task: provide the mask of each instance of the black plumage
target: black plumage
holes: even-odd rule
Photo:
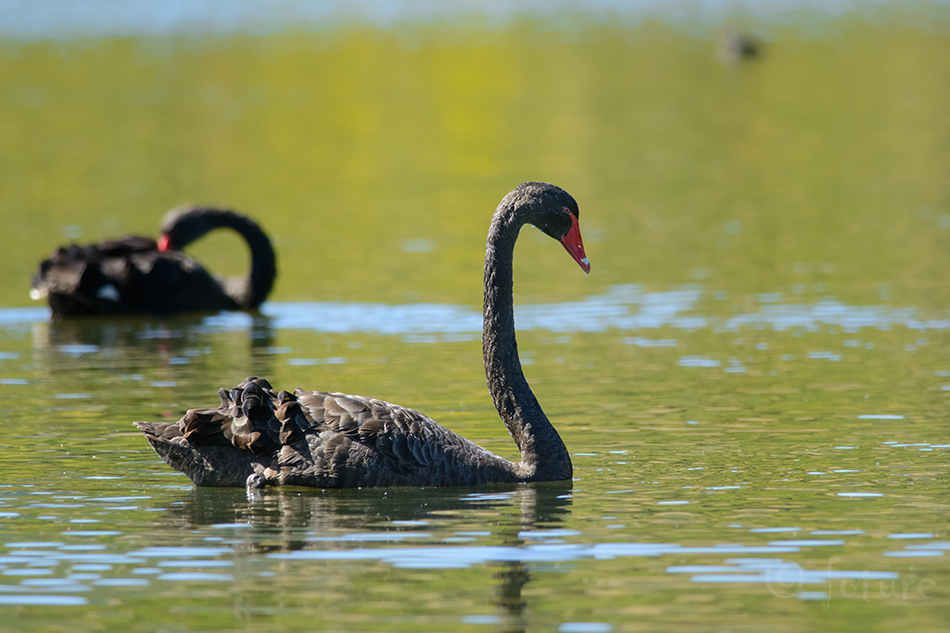
[[[495,482],[558,481],[572,478],[571,461],[565,445],[541,409],[522,372],[515,339],[512,293],[512,261],[514,245],[523,224],[533,224],[562,244],[587,273],[590,267],[580,239],[577,204],[567,192],[547,183],[524,183],[504,198],[493,216],[486,251],[483,344],[487,380],[495,405],[523,456],[517,463],[504,459],[447,429],[417,411],[371,398],[320,391],[276,392],[265,379],[248,378],[233,390],[220,389],[221,404],[218,408],[189,410],[179,422],[135,422],[161,457],[200,486],[231,486],[298,485],[316,487],[429,486],[474,485]]]
[[[160,241],[134,236],[83,246],[73,244],[59,249],[41,263],[32,283],[31,297],[46,300],[55,316],[126,314],[166,315],[189,312],[255,309],[264,301],[272,288],[276,274],[276,256],[268,237],[252,219],[230,210],[205,207],[186,206],[171,210],[162,221]],[[218,279],[180,250],[217,228],[229,228],[237,231],[245,240],[251,252],[251,269],[247,276],[235,279]]]

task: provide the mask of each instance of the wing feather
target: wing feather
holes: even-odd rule
[[[282,390],[277,394],[266,380],[251,377],[234,389],[219,389],[220,405],[217,409],[197,409],[188,411],[179,423],[181,434],[190,444],[230,446],[260,455],[272,454],[278,469],[294,469],[313,462],[315,457],[325,465],[324,469],[331,478],[345,478],[349,462],[357,450],[367,452],[393,471],[404,474],[432,465],[442,451],[440,443],[453,444],[452,434],[418,412],[378,400],[339,393],[297,390],[292,394]],[[312,453],[314,437],[318,437],[319,454]]]

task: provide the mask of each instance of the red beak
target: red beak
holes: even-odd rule
[[[165,252],[172,249],[171,244],[171,237],[167,234],[163,234],[160,238],[157,245],[160,252]]]
[[[573,213],[569,213],[572,221],[572,227],[564,238],[560,240],[569,254],[579,264],[587,275],[590,271],[590,263],[585,252],[581,236],[577,217]]]

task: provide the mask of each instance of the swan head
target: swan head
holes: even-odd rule
[[[554,239],[558,240],[586,274],[590,272],[591,265],[584,248],[579,225],[579,209],[577,203],[571,195],[559,187],[548,183],[536,182],[527,182],[522,184],[509,195],[512,204],[526,215],[526,220]]]

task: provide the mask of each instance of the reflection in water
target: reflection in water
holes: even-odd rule
[[[269,531],[278,528],[279,542],[262,541],[248,544],[256,551],[269,552],[275,551],[288,552],[311,548],[313,543],[361,541],[357,534],[367,531],[367,526],[381,524],[414,525],[440,517],[476,510],[498,512],[497,535],[506,543],[517,544],[526,531],[547,530],[560,523],[571,505],[571,482],[553,482],[544,484],[500,485],[468,489],[462,488],[395,488],[379,490],[351,490],[273,489],[246,491],[242,489],[192,488],[186,498],[162,519],[176,528],[191,529],[212,525],[243,525]],[[340,540],[324,535],[341,531],[348,535]],[[518,511],[512,514],[513,503]]]
[[[126,317],[56,319],[33,322],[31,330],[34,350],[38,352],[34,358],[53,375],[62,373],[71,374],[75,371],[77,360],[88,354],[96,354],[113,368],[122,368],[128,371],[143,363],[146,367],[155,365],[155,359],[161,359],[163,364],[188,364],[205,353],[207,345],[206,335],[216,329],[206,324],[207,318],[192,315],[165,319]],[[238,344],[246,347],[241,366],[258,375],[266,375],[273,370],[273,355],[265,352],[273,346],[274,332],[270,317],[260,314],[245,314],[244,328],[248,335],[237,339]]]
[[[522,591],[531,578],[528,566],[518,555],[532,535],[561,533],[557,527],[570,513],[572,482],[553,482],[541,484],[506,486],[480,487],[476,489],[395,488],[384,491],[362,490],[293,491],[288,489],[253,491],[194,488],[183,504],[169,512],[162,520],[177,529],[192,530],[208,525],[254,528],[253,535],[241,545],[256,553],[270,553],[270,557],[296,559],[298,554],[323,554],[331,558],[385,558],[389,552],[396,567],[453,568],[481,564],[496,568],[491,575],[496,582],[493,601],[498,610],[499,631],[523,631],[528,627],[525,615],[528,604]],[[415,557],[412,541],[432,541],[433,534],[419,530],[446,517],[470,512],[475,509],[492,514],[492,537],[500,540],[501,546],[487,548],[507,555],[483,557],[480,547],[439,547],[436,555],[438,562],[429,556]],[[395,544],[409,542],[406,547],[371,547],[377,543]]]
[[[927,579],[877,567],[885,560],[943,558],[950,544],[934,532],[895,531],[869,536],[861,529],[804,529],[797,525],[746,528],[750,543],[715,540],[695,545],[648,541],[652,538],[641,531],[642,541],[612,542],[578,530],[573,484],[563,482],[468,489],[309,490],[281,488],[249,493],[239,489],[193,489],[171,494],[164,508],[153,506],[149,494],[115,495],[114,490],[89,496],[61,490],[5,485],[0,518],[20,517],[22,523],[59,519],[56,535],[22,531],[8,534],[0,546],[0,604],[65,606],[106,603],[160,594],[163,600],[207,599],[225,586],[243,608],[258,609],[265,595],[275,594],[274,610],[294,609],[284,598],[295,595],[320,596],[330,608],[339,592],[363,591],[367,584],[411,581],[413,571],[444,573],[448,583],[440,593],[472,610],[452,613],[455,622],[494,625],[498,631],[524,631],[539,620],[549,596],[540,591],[524,592],[529,583],[547,574],[551,564],[571,562],[573,567],[608,570],[606,576],[625,580],[607,561],[632,558],[643,559],[630,565],[651,567],[705,588],[737,584],[758,595],[816,601],[854,596],[854,586],[930,599],[935,586]],[[488,600],[496,615],[478,613],[483,583],[475,580],[479,569],[489,570],[493,583]],[[871,556],[850,564],[833,553],[858,544]],[[125,511],[137,514],[136,526],[112,522]],[[450,569],[477,568],[474,575],[451,575]],[[467,603],[451,592],[463,589],[470,595]],[[141,593],[114,594],[120,586]],[[151,527],[140,532],[143,520]]]
[[[34,349],[67,348],[73,346],[94,346],[98,348],[135,346],[146,340],[187,341],[215,329],[209,324],[210,317],[186,315],[162,319],[133,317],[103,317],[68,319],[35,319],[33,330]],[[262,314],[241,313],[243,317],[242,322],[248,330],[251,348],[266,348],[272,346],[273,336],[272,318]],[[22,310],[0,310],[0,313],[18,313]]]

